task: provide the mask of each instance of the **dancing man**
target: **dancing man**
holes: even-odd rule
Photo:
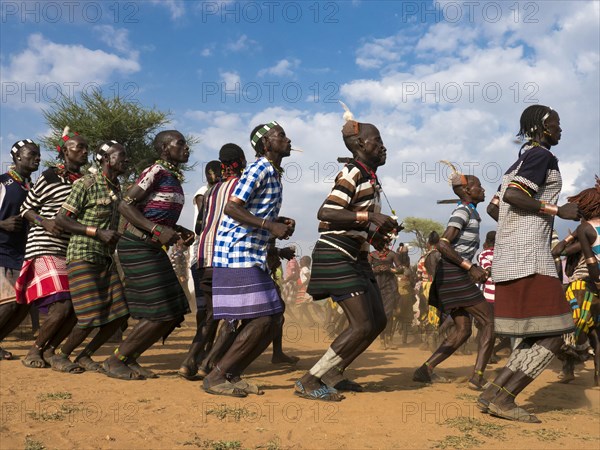
[[[386,315],[380,292],[368,259],[370,244],[380,251],[386,246],[386,234],[398,227],[396,220],[381,213],[380,198],[380,185],[375,171],[386,162],[386,150],[378,130],[373,124],[356,122],[348,110],[344,115],[346,122],[342,129],[343,141],[353,157],[336,177],[334,186],[318,213],[320,237],[312,253],[312,272],[307,292],[317,301],[331,297],[343,310],[349,325],[332,343],[322,358],[295,383],[295,395],[305,398],[326,401],[341,401],[344,397],[337,390],[362,391],[362,386],[344,377],[344,371],[376,338],[386,327]]]
[[[549,149],[558,144],[561,137],[560,119],[557,112],[544,105],[531,105],[521,114],[519,136],[527,140],[521,149],[519,157],[504,174],[500,188],[487,210],[498,219],[492,276],[496,284],[495,301],[495,326],[497,334],[523,339],[513,351],[506,365],[478,399],[480,409],[506,419],[540,424],[538,417],[515,405],[515,399],[549,364],[563,343],[562,335],[574,330],[569,304],[565,301],[561,282],[558,278],[550,247],[554,216],[575,221],[580,215],[577,205],[570,203],[557,207],[562,182],[557,159]]]
[[[7,173],[0,175],[0,342],[18,326],[23,321],[30,309],[30,305],[16,303],[15,284],[23,262],[28,230],[28,223],[18,214],[30,188],[31,174],[38,170],[41,158],[39,146],[29,139],[25,139],[16,142],[11,148],[11,155],[13,162]],[[0,348],[0,360],[12,360],[13,354]]]
[[[284,129],[275,121],[255,127],[250,136],[251,143],[259,158],[247,167],[225,207],[225,215],[218,229],[215,244],[213,262],[213,307],[215,320],[224,319],[230,323],[236,320],[242,321],[232,344],[204,380],[204,390],[212,394],[244,397],[251,393],[263,393],[256,385],[241,379],[241,374],[271,343],[275,326],[279,323],[279,317],[283,312],[283,302],[267,270],[267,249],[270,235],[283,240],[294,233],[295,221],[278,215],[282,202],[281,161],[291,153],[291,142]]]
[[[39,310],[48,314],[33,345],[22,362],[26,366],[32,368],[44,368],[53,356],[56,347],[64,340],[71,331],[77,321],[71,301],[66,263],[66,253],[70,235],[64,232],[55,219],[58,211],[68,196],[75,181],[81,178],[80,168],[88,162],[88,143],[84,138],[66,127],[57,148],[61,163],[44,171],[28,194],[21,208],[21,215],[31,223],[26,246],[25,260],[15,287],[18,303],[34,303]],[[60,367],[61,371],[77,373],[83,371],[79,365],[71,363]]]
[[[117,241],[120,237],[118,230],[120,215],[117,209],[121,194],[118,176],[124,174],[129,163],[125,148],[115,141],[107,141],[100,144],[95,160],[99,166],[97,174],[88,174],[76,183],[58,213],[56,220],[60,227],[71,234],[67,252],[67,266],[72,302],[77,319],[77,324],[67,339],[52,358],[52,368],[58,370],[70,364],[69,356],[86,338],[96,328],[98,332],[84,350],[76,357],[75,362],[88,371],[102,371],[101,365],[91,359],[91,355],[102,345],[125,323],[129,314],[123,292],[123,287],[113,257]]]
[[[441,256],[436,269],[429,296],[429,304],[436,307],[450,316],[455,326],[439,347],[425,363],[414,372],[413,381],[428,383],[448,381],[434,373],[434,368],[453,354],[467,341],[472,331],[472,316],[479,323],[481,328],[476,362],[473,373],[469,380],[469,387],[480,391],[485,383],[483,373],[493,350],[494,336],[493,311],[489,303],[485,299],[481,291],[475,283],[482,283],[487,277],[487,272],[471,262],[480,245],[479,229],[481,220],[476,208],[485,198],[485,191],[481,186],[480,180],[475,176],[459,174],[451,163],[453,171],[450,180],[454,192],[460,199],[437,246]]]
[[[156,373],[140,366],[136,359],[161,338],[165,339],[184,319],[184,315],[190,312],[188,300],[174,270],[168,255],[164,248],[174,244],[181,238],[187,246],[192,244],[195,236],[193,232],[177,224],[184,202],[184,195],[181,183],[184,177],[178,165],[188,162],[189,148],[183,135],[174,129],[157,133],[153,143],[159,159],[143,171],[133,186],[128,190],[120,203],[119,210],[128,221],[126,229],[117,246],[118,254],[126,280],[125,294],[131,317],[139,320],[126,339],[102,365],[108,376],[120,379],[131,380],[157,377]]]

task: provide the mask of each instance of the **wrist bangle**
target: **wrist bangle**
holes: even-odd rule
[[[163,228],[161,225],[157,224],[152,228],[151,235],[151,241],[155,243],[159,242],[159,239],[162,232]]]
[[[442,238],[444,237],[440,238],[440,241],[443,241],[449,244],[451,244],[451,242],[446,238]]]
[[[91,226],[87,226],[85,232],[86,235],[90,237],[96,237],[98,230],[98,228],[96,227]]]
[[[367,211],[360,211],[356,212],[356,222],[361,223],[368,223],[369,221],[369,212]]]
[[[558,205],[548,204],[541,202],[541,204],[539,212],[550,215],[557,215],[558,211]]]
[[[566,237],[565,237],[564,241],[567,245],[568,244],[574,240],[576,238],[571,234],[570,234]]]
[[[590,257],[585,259],[585,263],[588,264],[593,265],[598,264],[598,262],[597,258],[594,257]]]
[[[159,225],[157,224],[155,224],[150,231],[150,235],[153,235],[156,229]]]
[[[264,218],[261,223],[260,228],[263,229],[265,228],[266,218]]]
[[[465,260],[467,259],[462,259],[464,260],[460,263],[460,267],[468,271],[470,270],[473,265],[470,261]]]
[[[494,196],[491,201],[490,203],[494,205],[499,206],[500,202],[499,198],[497,197],[499,196]]]

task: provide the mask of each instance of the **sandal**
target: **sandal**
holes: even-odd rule
[[[45,368],[50,366],[46,363],[46,361],[40,356],[42,355],[30,355],[28,354],[22,361],[21,359],[22,364],[26,367],[31,368]]]
[[[0,349],[0,360],[11,360],[13,359],[13,355],[12,353],[1,348]]]
[[[52,360],[51,365],[53,370],[58,371],[64,373],[79,374],[84,372],[85,370],[82,366],[69,360],[68,356],[61,354],[56,354],[50,359]]]
[[[481,395],[477,400],[476,403],[477,408],[483,413],[488,413],[489,411],[489,407],[490,401],[482,398],[481,399]]]
[[[111,368],[107,360],[103,362],[102,366],[107,376],[113,378],[124,380],[145,380],[145,378],[132,370],[125,364],[116,366],[115,368]]]
[[[275,356],[272,357],[271,362],[273,364],[286,364],[293,365],[297,364],[300,360],[300,358],[296,356],[289,356],[285,354],[283,354],[283,355],[275,357]]]
[[[413,375],[413,381],[424,383],[450,383],[450,380],[433,372],[431,374],[427,367],[428,366],[424,364],[416,370]]]
[[[242,398],[247,397],[248,394],[243,390],[235,386],[235,385],[228,381],[212,386],[208,387],[207,379],[204,379],[203,386],[204,391],[210,394],[216,395],[229,396],[238,398]]]
[[[100,373],[104,373],[104,370],[101,364],[95,361],[89,356],[82,356],[75,359],[75,363],[87,371]]]
[[[507,410],[503,410],[501,409],[493,403],[489,403],[488,408],[488,412],[492,415],[509,420],[521,422],[526,423],[543,423],[536,416],[517,406],[514,408]]]
[[[248,394],[263,395],[264,391],[260,389],[257,385],[250,383],[243,379],[240,378],[236,381],[231,381],[233,385],[234,386]]]
[[[198,381],[203,379],[205,375],[199,375],[198,370],[197,368],[193,368],[189,366],[185,365],[182,365],[177,372],[177,375],[189,381]]]
[[[144,378],[153,378],[151,379],[159,378],[159,375],[158,375],[149,369],[143,367],[139,365],[136,360],[131,360],[126,363],[127,366],[134,372],[138,375]]]
[[[317,400],[331,402],[338,402],[344,399],[346,397],[338,393],[336,389],[328,387],[329,386],[323,384],[317,389],[311,391],[307,391],[299,379],[295,384],[294,395],[303,398],[311,400]]]

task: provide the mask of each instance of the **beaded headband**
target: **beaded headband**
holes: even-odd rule
[[[79,135],[79,133],[75,132],[71,132],[69,127],[67,126],[66,126],[63,131],[61,138],[59,138],[63,141],[55,147],[59,153],[62,149],[62,147],[66,142],[74,137]]]
[[[266,124],[254,133],[254,134],[251,139],[251,144],[254,149],[256,148],[256,145],[261,138],[270,130],[275,127],[280,125],[275,121],[273,121]]]
[[[27,145],[28,144],[32,144],[37,146],[37,144],[35,144],[35,142],[30,139],[24,139],[17,142],[13,145],[11,149],[11,153],[12,155],[16,155],[20,149]]]

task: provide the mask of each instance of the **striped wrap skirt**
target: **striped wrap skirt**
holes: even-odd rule
[[[212,277],[212,298],[214,319],[238,320],[251,319],[283,313],[283,302],[273,280],[269,274],[258,266],[247,268],[234,268],[214,267]]]
[[[495,333],[500,335],[525,338],[529,337],[560,336],[564,334],[572,333],[575,329],[570,305],[565,300],[565,295],[561,284],[558,278],[539,274],[535,274],[515,280],[496,283],[496,288],[494,309],[495,319]]]
[[[434,278],[429,293],[429,305],[439,308],[442,311],[449,314],[455,309],[473,306],[481,302],[486,302],[483,294],[472,279],[466,270],[442,258],[441,258],[437,265]]]
[[[315,245],[312,255],[312,263],[311,276],[307,291],[315,300],[321,300],[331,297],[343,298],[351,294],[367,292],[377,285],[374,274],[368,259],[368,253],[360,251],[361,243],[354,239],[342,236],[322,235]]]
[[[106,264],[96,264],[81,260],[74,260],[67,264],[67,268],[71,293],[71,298],[77,318],[77,327],[82,328],[88,328],[99,327],[129,314],[123,291],[123,287],[116,268],[109,259]]]
[[[176,275],[168,255],[161,247],[138,238],[126,231],[117,246],[118,254],[124,275],[125,296],[131,317],[138,319],[146,319],[156,321],[169,321],[177,319],[183,320],[183,316],[190,312],[188,300]]]

